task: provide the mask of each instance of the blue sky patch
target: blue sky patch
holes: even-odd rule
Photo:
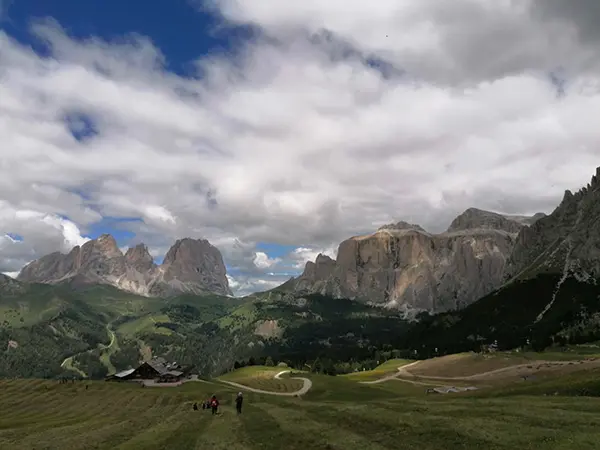
[[[247,27],[222,26],[221,20],[212,13],[199,11],[187,0],[159,0],[155,1],[133,0],[62,0],[58,1],[38,0],[19,0],[11,2],[8,8],[8,17],[2,25],[8,34],[22,43],[30,46],[40,54],[48,56],[48,50],[43,42],[32,38],[29,29],[32,21],[53,18],[64,28],[69,36],[78,39],[96,37],[111,41],[118,40],[133,33],[149,37],[165,56],[167,69],[180,75],[194,73],[193,61],[210,53],[229,51],[244,39],[255,33]]]

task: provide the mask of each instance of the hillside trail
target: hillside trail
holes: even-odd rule
[[[76,353],[68,357],[63,360],[60,367],[69,370],[76,372],[83,376],[86,376],[86,374],[73,366],[72,365],[72,360],[77,356],[85,353],[89,353],[95,349],[89,349],[81,352]],[[99,344],[98,348],[103,350],[107,350],[111,348],[115,344],[116,338],[116,334],[111,328],[111,323],[106,324],[106,328],[110,341],[108,345],[104,344]]]
[[[497,369],[479,373],[473,375],[456,377],[449,377],[425,375],[417,375],[406,370],[410,365],[405,366],[399,368],[399,373],[395,375],[395,378],[404,376],[408,377],[425,379],[429,380],[456,381],[465,381],[483,379],[500,374],[526,368],[536,368],[536,370],[544,366],[549,367],[554,367],[572,365],[574,361],[550,361],[541,360],[537,361],[532,361],[528,363],[517,364]],[[416,365],[416,363],[411,365],[412,366]]]
[[[224,383],[251,392],[271,395],[292,397],[297,396],[301,396],[307,393],[312,387],[312,382],[310,379],[301,377],[293,377],[292,379],[302,380],[304,384],[302,388],[296,391],[292,392],[279,392],[269,391],[253,388],[237,383],[229,381],[218,379],[221,383]],[[291,372],[290,370],[285,370],[278,373],[274,376],[274,379],[280,379],[281,376],[286,373]]]
[[[370,381],[363,381],[359,383],[363,384],[377,384],[381,383],[397,378],[403,374],[406,368],[413,366],[419,363],[421,361],[415,361],[415,362],[404,365],[397,368],[397,372],[386,376],[376,380]]]
[[[544,366],[549,367],[555,367],[573,364],[573,361],[547,361],[542,360],[538,361],[533,361],[529,363],[517,364],[468,376],[450,377],[423,375],[418,375],[406,370],[417,365],[422,361],[418,361],[402,366],[398,367],[397,372],[386,376],[377,380],[359,382],[362,384],[370,384],[370,385],[382,383],[391,380],[395,380],[418,385],[434,385],[428,381],[438,380],[447,382],[456,381],[473,381],[487,378],[496,375],[513,371],[517,371],[524,368],[539,368]],[[452,387],[447,385],[442,385],[439,387]],[[416,378],[420,380],[414,380]]]

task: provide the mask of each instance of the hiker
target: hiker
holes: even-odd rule
[[[243,399],[243,395],[242,392],[239,392],[237,396],[235,401],[236,405],[236,409],[238,414],[241,414],[242,410]]]
[[[218,409],[219,403],[215,395],[213,395],[210,402],[210,406],[212,410],[212,414],[214,415],[218,413]]]
[[[198,406],[196,402],[193,404],[193,410],[196,411],[198,410]]]

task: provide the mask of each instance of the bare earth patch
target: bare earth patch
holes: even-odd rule
[[[255,334],[262,337],[267,338],[277,338],[281,337],[283,333],[283,329],[278,325],[278,320],[265,320],[267,321],[262,321],[258,323],[255,329]]]

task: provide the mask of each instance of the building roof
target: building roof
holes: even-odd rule
[[[164,375],[169,375],[173,376],[178,377],[184,374],[182,373],[184,372],[178,371],[172,370],[174,371],[169,371],[163,374]]]
[[[168,372],[168,370],[166,366],[166,360],[163,358],[153,358],[153,359],[147,362],[147,364],[151,366],[154,369],[160,374],[164,374],[164,373]]]
[[[118,378],[122,378],[127,376],[133,373],[137,369],[130,369],[114,374],[114,377]]]

